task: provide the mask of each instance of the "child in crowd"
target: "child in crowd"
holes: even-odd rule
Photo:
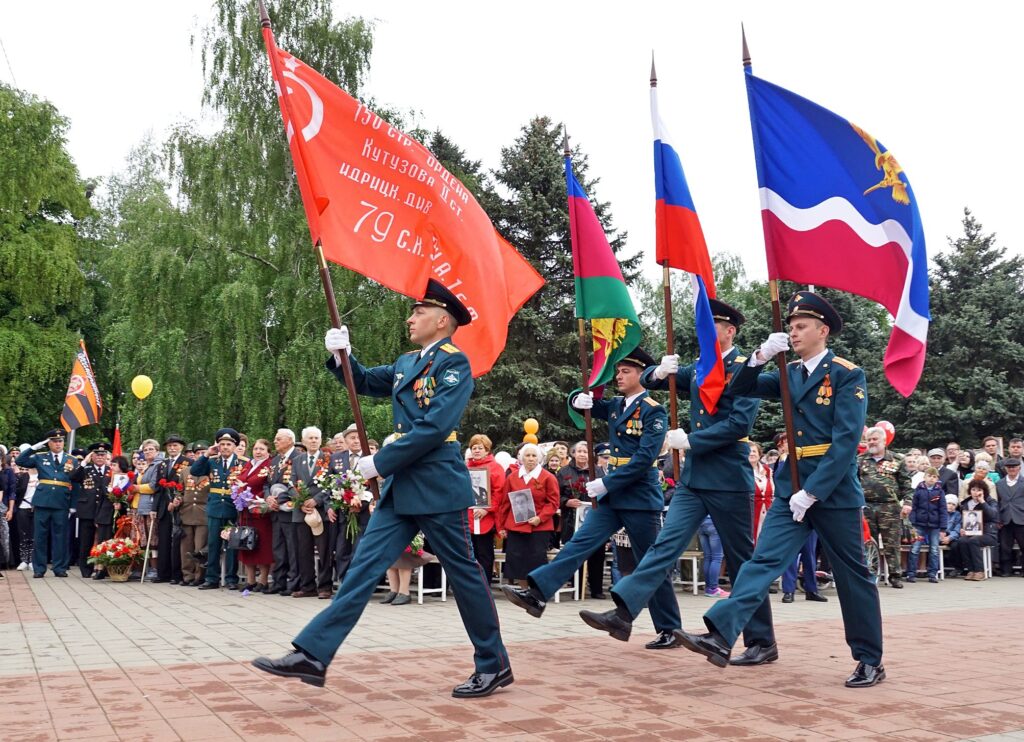
[[[916,567],[922,543],[926,543],[929,549],[928,556],[928,582],[938,583],[940,532],[948,529],[948,513],[944,489],[938,485],[939,474],[937,469],[930,467],[925,472],[924,481],[919,484],[914,492],[910,520],[920,537],[911,544],[909,565],[913,565],[905,579],[909,582],[916,582]]]

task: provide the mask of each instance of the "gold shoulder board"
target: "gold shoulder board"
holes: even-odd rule
[[[645,397],[644,400],[646,403],[652,406],[657,407],[661,406],[659,402],[654,399],[650,397]]]
[[[446,343],[439,347],[446,352],[452,354],[461,352],[457,347],[450,343]]]
[[[790,365],[796,365],[801,363],[800,359],[796,359],[796,360],[791,361],[787,364]]]
[[[733,363],[743,363],[747,361],[749,359],[745,356],[736,356],[738,357],[734,358]]]
[[[833,363],[837,364],[849,370],[854,370],[858,368],[855,364],[848,360],[835,355],[833,358]]]

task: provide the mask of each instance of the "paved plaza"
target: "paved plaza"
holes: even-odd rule
[[[872,689],[850,690],[841,685],[854,664],[845,645],[834,589],[827,603],[773,601],[781,658],[771,666],[718,669],[686,650],[648,651],[642,645],[654,635],[646,613],[635,625],[632,642],[621,644],[582,625],[579,608],[608,609],[610,601],[551,603],[540,621],[496,598],[517,682],[487,699],[455,701],[448,693],[472,671],[472,653],[451,598],[394,608],[373,603],[331,667],[325,689],[260,673],[247,664],[255,655],[287,652],[290,638],[326,602],[159,585],[122,584],[8,572],[0,584],[0,740],[375,740],[382,742],[405,740],[716,740],[1024,740],[1024,579],[1017,577],[973,583],[956,580],[881,590],[885,626],[887,681]],[[685,627],[695,631],[712,599],[678,592]]]

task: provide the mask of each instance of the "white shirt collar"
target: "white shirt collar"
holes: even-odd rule
[[[637,398],[644,394],[644,390],[631,396],[625,398],[623,410],[629,408]]]
[[[812,374],[828,352],[827,348],[822,352],[807,360],[801,364],[806,368],[809,376]]]
[[[543,468],[543,467],[538,460],[538,465],[528,473],[524,473],[523,467],[521,466],[519,472],[524,484],[527,484],[534,479],[538,479]]]
[[[429,345],[425,347],[420,351],[419,358],[423,358],[429,351],[444,340],[444,338],[442,338]]]
[[[287,452],[282,455],[282,461],[286,461],[290,459],[295,449],[293,445]]]
[[[1013,486],[1016,485],[1017,481],[1018,481],[1019,477],[1012,478],[1008,476],[1007,475],[1006,480],[1006,481],[1009,486]]]

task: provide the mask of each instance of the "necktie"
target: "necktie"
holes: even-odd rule
[[[805,365],[801,365],[801,370],[803,382],[807,380],[809,376],[809,373],[807,368]]]
[[[309,458],[308,467],[311,473],[313,471],[315,464],[315,457],[311,455]]]

